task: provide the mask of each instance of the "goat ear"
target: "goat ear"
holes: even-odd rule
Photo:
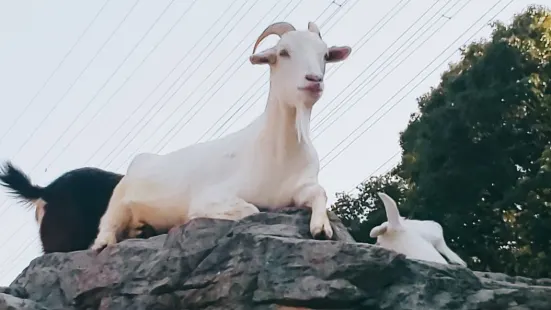
[[[382,192],[377,192],[377,194],[383,202],[387,218],[387,222],[390,229],[400,229],[401,227],[400,216],[396,202],[389,196],[386,193]]]
[[[250,62],[254,65],[261,64],[274,64],[276,61],[276,52],[275,48],[271,48],[264,51],[260,52],[254,54],[249,57]]]
[[[327,63],[332,63],[339,62],[345,60],[349,56],[351,52],[351,48],[348,46],[344,46],[336,47],[338,46],[334,46],[329,48],[327,53],[326,60]]]
[[[387,225],[382,224],[382,225],[377,226],[372,229],[369,234],[371,238],[377,238],[377,237],[386,233],[387,229]]]

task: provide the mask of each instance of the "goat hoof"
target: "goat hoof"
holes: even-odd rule
[[[140,228],[130,229],[127,235],[128,238],[140,238],[142,236],[143,232],[142,227],[138,227]]]
[[[99,253],[104,249],[106,248],[108,244],[106,243],[94,243],[90,249],[98,253]]]
[[[328,236],[326,236],[324,231],[323,230],[319,232],[313,234],[313,238],[317,240],[322,240],[331,239],[326,237]]]
[[[323,240],[321,239],[331,240],[333,235],[333,231],[328,218],[326,217],[324,218],[320,218],[315,221],[311,219],[310,230],[310,231],[314,239],[316,239]]]
[[[116,238],[114,234],[103,234],[98,236],[98,237],[92,246],[91,249],[99,253],[100,252],[107,246],[116,243]]]
[[[108,246],[106,245],[102,245],[104,246],[93,247],[91,248],[94,253],[95,251],[95,254],[98,254],[102,252],[104,248],[105,249]]]

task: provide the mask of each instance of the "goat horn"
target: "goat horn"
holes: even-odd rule
[[[287,22],[278,22],[272,24],[267,27],[257,39],[253,48],[253,54],[254,54],[259,43],[266,37],[272,34],[276,34],[280,37],[287,32],[296,30],[294,26]]]
[[[308,25],[308,30],[315,33],[319,35],[320,39],[321,37],[320,31],[317,25],[313,22],[309,22]]]

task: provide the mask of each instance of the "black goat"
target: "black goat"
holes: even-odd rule
[[[32,184],[30,178],[23,172],[14,166],[11,162],[7,161],[0,169],[0,185],[9,189],[10,193],[23,202],[33,204],[35,208],[35,218],[39,225],[40,237],[44,253],[61,252],[68,252],[88,249],[98,234],[99,222],[106,209],[114,189],[121,179],[123,175],[96,168],[86,167],[72,170],[65,173],[53,181],[47,187],[42,187]],[[154,235],[148,227],[144,227],[141,237]]]

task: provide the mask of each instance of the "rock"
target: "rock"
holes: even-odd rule
[[[26,299],[22,299],[8,294],[0,293],[0,310],[18,310],[22,309],[35,310],[46,310],[48,309],[31,300]]]
[[[356,243],[336,217],[330,212],[335,234],[334,241],[313,240],[309,233],[309,211],[297,209],[278,212],[263,212],[246,218],[238,222],[206,219],[196,219],[165,234],[146,239],[131,239],[106,248],[99,255],[89,250],[70,253],[53,253],[36,258],[0,296],[0,305],[9,305],[15,309],[286,309],[417,309],[421,310],[472,309],[526,310],[551,309],[551,279],[532,279],[487,273],[476,273],[460,266],[429,263],[407,259],[402,255],[368,244]]]

